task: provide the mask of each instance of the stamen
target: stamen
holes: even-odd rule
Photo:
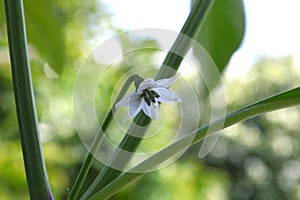
[[[152,90],[148,91],[156,98],[159,98],[160,96],[158,93]]]
[[[146,102],[149,107],[151,104],[151,100],[153,103],[157,103],[156,102],[155,98],[157,98],[161,96],[156,92],[152,90],[147,90],[146,88],[143,92],[142,96]]]
[[[152,105],[150,104],[151,96],[148,92],[147,90],[144,90],[142,94],[142,96],[146,102],[148,106]]]
[[[153,103],[155,103],[155,98],[151,92],[152,91],[147,90],[146,92]]]
[[[150,106],[150,99],[145,96],[144,95],[144,100],[145,100],[148,106]]]

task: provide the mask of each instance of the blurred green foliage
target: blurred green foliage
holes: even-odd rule
[[[64,199],[67,193],[67,188],[71,186],[71,180],[73,180],[82,160],[86,153],[76,134],[72,116],[72,94],[73,84],[79,65],[88,52],[86,51],[92,48],[91,42],[99,34],[103,33],[102,25],[106,26],[106,22],[110,15],[102,9],[102,5],[96,0],[79,1],[75,0],[65,1],[35,1],[25,0],[24,3],[27,33],[29,44],[29,54],[31,62],[31,69],[41,134],[47,167],[50,179],[50,183],[53,190],[55,199]],[[0,110],[0,166],[1,170],[0,175],[0,199],[29,199],[28,195],[25,175],[18,130],[12,85],[11,71],[8,53],[6,26],[5,21],[4,2],[0,2]],[[97,27],[97,32],[91,28],[91,24]],[[56,71],[54,73],[51,68]]]
[[[24,10],[26,17],[26,22],[28,38],[28,41],[33,44],[39,53],[59,75],[62,71],[66,61],[65,48],[65,39],[63,33],[63,29],[65,24],[60,15],[56,14],[59,10],[53,2],[45,0],[42,0],[33,2],[29,1],[24,1]]]
[[[300,199],[300,167],[299,148],[300,144],[299,127],[300,114],[299,107],[294,107],[270,113],[246,121],[226,130],[209,156],[202,160],[197,159],[199,145],[195,145],[179,160],[170,166],[147,175],[122,190],[112,199],[144,199],[149,200],[190,199],[225,200],[231,199],[238,200],[250,199],[259,200]],[[72,184],[86,154],[85,150],[77,134],[72,117],[72,97],[73,85],[79,65],[92,47],[95,38],[109,30],[113,31],[117,30],[109,24],[110,16],[102,5],[96,0],[81,1],[77,0],[59,1],[36,1],[25,0],[26,20],[30,45],[30,52],[33,81],[44,152],[51,186],[56,199],[65,199],[68,189]],[[0,199],[29,199],[28,195],[16,118],[9,60],[7,56],[8,49],[4,19],[3,2],[0,6],[0,131]],[[225,84],[229,111],[239,108],[245,105],[298,85],[300,81],[300,74],[291,57],[273,59],[263,58],[243,77],[236,78],[226,77]],[[153,58],[153,52],[147,52],[141,57],[129,56],[118,65],[124,67],[124,71],[118,70],[109,72],[103,80],[108,84],[97,93],[96,102],[103,102],[97,106],[98,116],[100,121],[107,111],[107,107],[102,105],[110,105],[115,83],[127,69]],[[90,173],[86,186],[95,178],[101,167],[101,163],[95,163]],[[134,41],[128,39],[128,45],[138,42],[142,45],[155,41]],[[61,75],[59,78],[49,70],[48,65]],[[40,5],[45,12],[38,11]]]
[[[299,151],[299,128],[300,106],[290,108],[273,112],[247,120],[225,130],[221,138],[214,149],[208,157],[203,160],[205,165],[227,171],[232,184],[230,191],[231,199],[250,199],[261,200],[265,199],[280,200],[287,199],[287,200],[300,198],[299,192],[300,186],[299,166],[300,162]],[[292,57],[288,56],[283,58],[262,58],[253,66],[251,70],[241,77],[227,79],[226,84],[228,111],[234,110],[248,104],[294,87],[299,86],[300,80],[300,73],[299,68],[295,64]]]

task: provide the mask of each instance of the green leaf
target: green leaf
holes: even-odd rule
[[[164,149],[142,163],[135,167],[134,171],[138,169],[146,169],[146,167],[150,168],[161,163],[162,159],[173,155],[181,151],[186,147],[185,142],[193,138],[193,144],[197,143],[204,139],[204,136],[209,128],[214,130],[214,127],[218,127],[222,124],[224,124],[223,129],[240,122],[244,120],[258,115],[277,110],[300,104],[300,87],[287,91],[269,98],[263,100],[240,109],[229,114],[208,124],[201,127],[194,132],[188,134],[184,137],[165,148]],[[101,190],[90,199],[107,199],[113,195],[129,183],[135,180],[143,175],[142,173],[124,173]]]
[[[206,50],[210,55],[215,62],[220,72],[222,72],[226,66],[235,50],[239,47],[244,35],[245,25],[245,19],[243,1],[241,0],[215,0],[210,12],[207,17],[203,25],[197,35],[194,39],[200,43]],[[194,52],[197,57],[197,50]]]
[[[39,54],[50,66],[57,74],[61,74],[62,71],[65,64],[66,57],[65,50],[65,41],[63,31],[63,26],[62,22],[58,19],[58,13],[54,6],[52,1],[44,0],[33,1],[25,0],[24,3],[25,15],[28,38],[28,41],[35,47]]]

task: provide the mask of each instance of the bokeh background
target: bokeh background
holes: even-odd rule
[[[249,119],[225,130],[211,153],[203,159],[198,159],[199,144],[193,146],[175,163],[159,171],[150,173],[121,190],[113,199],[177,200],[186,199],[226,200],[267,200],[300,199],[300,136],[299,132],[300,111],[298,106]],[[125,30],[150,26],[155,28],[155,23],[159,23],[161,17],[155,17],[153,12],[152,24],[143,23],[132,25],[129,18],[128,24],[118,24],[121,18],[125,21],[122,15],[118,16],[118,10],[107,1],[103,2],[95,0],[38,1],[24,0],[29,44],[31,67],[41,136],[50,182],[55,199],[65,199],[68,190],[71,186],[87,153],[77,134],[73,119],[72,106],[72,92],[77,71],[84,60],[96,45],[115,34]],[[228,112],[277,93],[298,86],[300,82],[300,72],[296,57],[287,51],[283,54],[272,56],[265,52],[259,52],[251,59],[244,54],[238,58],[232,57],[236,64],[229,63],[223,74],[223,82],[226,92]],[[29,199],[19,138],[12,84],[4,10],[4,2],[1,0],[0,7],[0,200]],[[169,18],[170,24],[174,24],[174,28],[157,24],[157,28],[168,28],[179,31],[190,6],[190,1],[180,1],[186,7],[174,7],[171,13],[180,13],[181,18]],[[123,72],[119,71],[111,74],[107,82],[108,87],[97,96],[105,105],[110,104],[113,87]],[[134,57],[120,63],[125,71],[139,62],[150,62],[153,57],[153,52],[147,52],[141,57]],[[272,21],[272,18],[267,18],[265,26],[256,27],[256,35],[263,35],[269,24],[285,24],[286,32],[296,32],[295,25],[287,26],[288,21]],[[283,10],[288,11],[289,7],[284,5],[272,9],[272,3],[257,6],[267,6],[263,9],[267,17],[269,10],[278,14]],[[94,179],[101,168],[101,163],[95,162],[90,173],[86,186]],[[205,92],[201,93],[203,86],[199,82],[199,102],[207,102]],[[288,35],[282,35],[270,48],[278,48],[277,43],[287,41]],[[104,106],[99,108],[98,116],[104,116],[107,111]],[[139,42],[142,46],[152,41],[137,41],[128,39],[127,43]],[[140,9],[136,6],[123,6],[123,10],[129,10]],[[246,35],[242,44],[251,43],[252,39]],[[246,24],[252,18],[246,14]],[[51,70],[50,66],[60,73],[60,76]],[[206,111],[204,107],[200,116],[205,116]],[[156,4],[158,8],[160,3],[155,1],[151,5]],[[141,10],[136,15],[144,15]],[[293,41],[296,47],[298,41]],[[292,15],[289,20],[294,20]]]

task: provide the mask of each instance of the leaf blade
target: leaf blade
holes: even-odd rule
[[[207,17],[206,20],[195,38],[206,50],[210,55],[215,62],[220,72],[224,70],[230,59],[232,55],[239,47],[243,38],[245,29],[245,18],[243,0],[215,0],[210,12]],[[194,54],[197,58],[197,49]]]
[[[160,164],[161,154],[171,152],[170,149],[179,146],[183,142],[190,137],[195,137],[193,143],[194,144],[204,139],[203,136],[207,130],[211,126],[219,126],[219,123],[224,123],[223,129],[235,124],[244,120],[258,115],[277,110],[293,106],[300,104],[300,87],[297,87],[288,91],[278,94],[258,102],[242,108],[227,115],[210,123],[199,128],[199,129],[167,147],[160,152],[156,154],[136,167],[143,167],[149,163],[153,164],[156,158],[157,164]],[[131,182],[135,180],[143,175],[142,173],[124,173],[113,181],[91,198],[92,199],[107,199],[113,195],[126,185]],[[182,149],[176,149],[179,151]],[[170,156],[166,154],[165,156]]]

